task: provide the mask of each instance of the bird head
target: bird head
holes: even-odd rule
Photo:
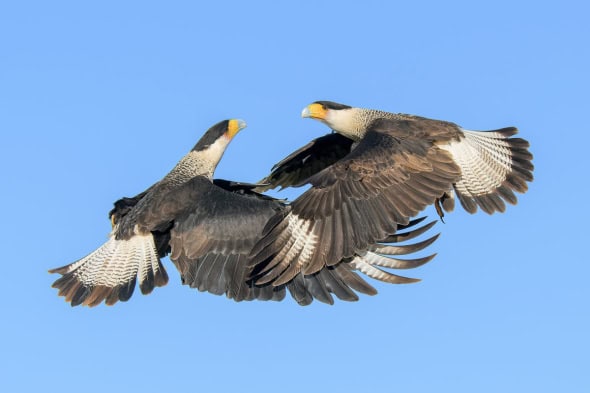
[[[304,108],[301,114],[303,118],[311,118],[322,122],[335,131],[343,135],[354,139],[358,139],[358,128],[359,130],[358,116],[359,108],[354,108],[350,106],[329,101],[317,101]]]
[[[222,121],[209,128],[185,158],[182,159],[177,166],[179,168],[190,168],[190,170],[178,170],[185,175],[178,175],[191,178],[197,175],[203,175],[212,178],[213,174],[227,147],[235,135],[241,130],[246,127],[246,123],[238,119],[231,119]]]
[[[215,144],[222,144],[225,146],[229,143],[238,132],[246,127],[246,123],[242,120],[238,119],[230,119],[228,120],[224,120],[214,125],[207,130],[192,150],[195,151],[200,151],[208,149]]]

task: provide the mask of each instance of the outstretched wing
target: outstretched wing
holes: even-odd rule
[[[289,281],[300,272],[312,274],[345,258],[354,258],[365,251],[371,245],[396,232],[397,224],[407,224],[409,220],[451,188],[460,176],[460,170],[449,153],[439,148],[429,139],[416,137],[415,122],[403,120],[388,120],[380,119],[375,122],[358,145],[348,156],[310,178],[311,188],[292,203],[292,210],[283,217],[273,218],[265,228],[263,239],[253,248],[251,264],[257,267],[257,283],[272,283],[277,286]]]
[[[278,163],[273,167],[270,175],[260,181],[262,185],[256,190],[264,191],[278,187],[301,186],[312,176],[341,159],[350,153],[353,142],[352,140],[338,133],[331,133],[313,140],[311,142],[297,150]]]
[[[262,229],[270,217],[284,209],[280,202],[248,192],[248,187],[242,189],[235,183],[218,182],[219,185],[229,187],[223,188],[202,179],[193,179],[175,193],[191,195],[194,203],[176,218],[170,237],[171,259],[179,270],[183,283],[199,290],[219,295],[224,294],[238,301],[256,299],[267,300],[271,299],[278,300],[285,296],[284,288],[256,287],[247,283],[247,255],[259,237]]]
[[[249,278],[251,269],[248,264],[248,257],[254,244],[259,240],[263,229],[270,218],[277,214],[284,214],[290,209],[281,202],[252,191],[252,185],[233,182],[218,181],[213,184],[194,179],[176,193],[190,195],[196,202],[177,218],[170,234],[171,258],[180,272],[183,283],[199,290],[219,295],[223,294],[237,301],[248,300],[283,300],[287,290],[300,305],[307,305],[315,299],[332,304],[332,293],[342,300],[353,301],[358,299],[355,291],[373,295],[376,291],[355,273],[344,268],[328,269],[309,276],[297,275],[289,282],[281,286],[265,285],[257,285]]]
[[[527,182],[533,181],[533,173],[532,155],[528,150],[529,144],[525,139],[511,137],[518,131],[513,127],[490,131],[476,131],[462,130],[458,139],[452,140],[447,144],[441,144],[440,147],[448,151],[461,169],[461,179],[454,184],[454,188],[463,208],[470,213],[476,213],[478,206],[488,214],[505,211],[505,202],[516,205],[517,199],[513,192],[525,193],[528,189]]]
[[[287,291],[301,305],[310,304],[314,299],[333,305],[333,295],[344,301],[357,301],[359,293],[373,295],[377,291],[358,275],[358,271],[386,282],[412,282],[417,281],[380,270],[377,266],[401,269],[416,267],[430,261],[434,256],[409,260],[383,257],[409,254],[424,248],[435,240],[437,236],[416,244],[401,246],[373,244],[353,259],[343,260],[307,275],[300,272],[283,285],[257,284],[250,279],[251,271],[248,261],[253,246],[261,237],[262,231],[271,217],[288,215],[291,208],[277,201],[248,190],[250,185],[246,185],[244,190],[236,190],[236,182],[226,190],[212,184],[206,185],[199,181],[199,185],[186,183],[185,189],[194,188],[203,193],[197,198],[194,191],[184,191],[198,201],[177,218],[171,233],[171,258],[180,272],[183,283],[199,290],[227,296],[237,301],[248,300],[283,300]],[[408,240],[421,234],[431,227],[432,223],[420,228],[413,228],[420,220],[411,223],[405,235],[389,237],[385,241],[394,243]]]

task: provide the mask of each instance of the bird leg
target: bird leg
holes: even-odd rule
[[[444,212],[442,206],[442,198],[443,198],[444,198],[444,194],[443,193],[443,197],[441,198],[436,198],[434,204],[436,211],[438,214],[442,222],[444,223]]]

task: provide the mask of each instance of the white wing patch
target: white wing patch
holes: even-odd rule
[[[257,284],[264,284],[273,281],[275,285],[280,285],[275,282],[282,282],[282,278],[287,277],[300,272],[307,265],[315,250],[317,245],[317,235],[314,234],[311,227],[312,221],[299,218],[296,214],[290,213],[286,219],[288,224],[280,234],[276,240],[277,244],[281,245],[280,250],[260,273],[264,273],[269,270],[269,273],[257,280]],[[278,276],[278,281],[274,281]]]
[[[511,127],[492,131],[476,131],[462,130],[464,136],[458,141],[452,141],[439,147],[449,152],[462,171],[462,178],[454,184],[454,188],[464,209],[471,213],[475,213],[478,206],[487,213],[491,214],[497,211],[501,212],[505,211],[505,202],[516,204],[517,200],[513,191],[524,193],[528,187],[526,183],[533,180],[532,172],[533,166],[531,162],[532,156],[528,150],[529,145],[527,141],[519,138],[509,138],[517,132],[516,128]]]
[[[453,141],[447,145],[441,145],[440,147],[450,152],[462,171],[462,179],[454,185],[457,192],[475,197],[488,194],[494,191],[503,184],[511,170],[512,162],[510,146],[503,135],[495,132],[483,132],[463,130],[465,138],[460,141]]]
[[[63,275],[53,285],[60,290],[60,295],[66,296],[66,300],[74,305],[81,304],[92,306],[96,305],[104,300],[108,305],[113,304],[118,300],[126,300],[131,296],[138,277],[140,288],[143,294],[149,294],[155,286],[165,285],[168,279],[167,274],[160,262],[152,233],[136,234],[128,240],[120,240],[111,235],[106,243],[85,257],[69,265],[49,271]]]
[[[112,237],[103,245],[92,253],[71,265],[69,269],[78,280],[87,286],[99,286],[114,287],[127,284],[139,274],[140,283],[146,280],[149,271],[158,266],[158,258],[152,234],[136,235],[128,240],[118,240]]]

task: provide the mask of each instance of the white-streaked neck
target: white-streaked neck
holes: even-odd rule
[[[205,149],[196,151],[191,151],[181,159],[168,175],[163,179],[174,179],[175,182],[183,182],[197,176],[205,176],[212,179],[214,172],[224,153],[231,139],[223,135]]]

